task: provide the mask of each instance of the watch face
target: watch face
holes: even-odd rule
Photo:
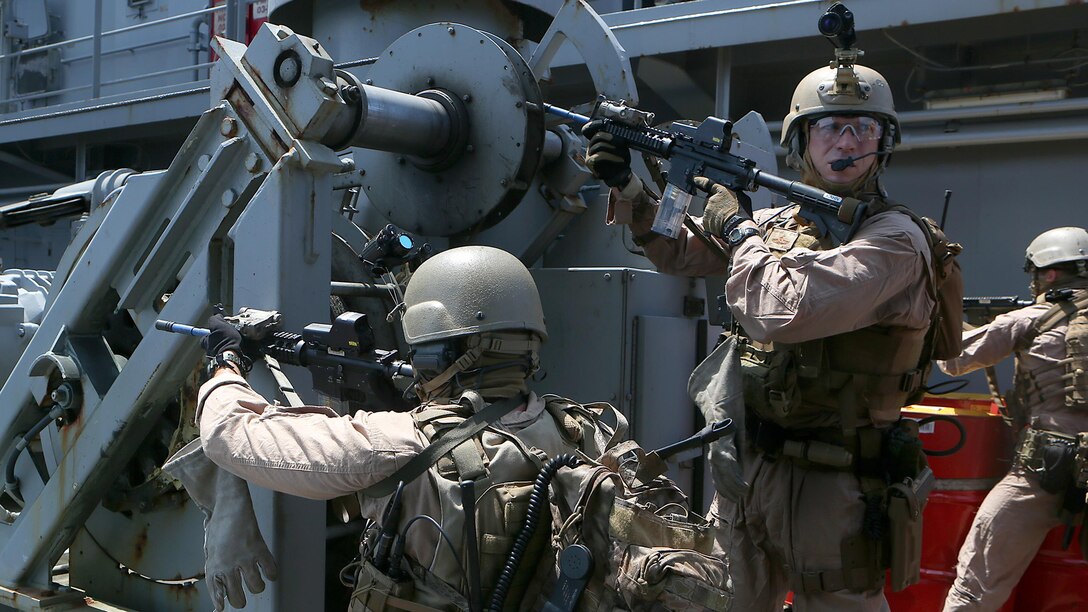
[[[758,233],[758,230],[749,227],[745,228],[737,227],[730,231],[727,237],[727,241],[730,246],[735,246],[749,237]]]

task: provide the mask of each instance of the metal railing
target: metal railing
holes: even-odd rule
[[[199,24],[195,23],[190,35],[178,36],[140,43],[106,51],[102,51],[102,40],[107,37],[134,32],[183,20],[197,20],[215,13],[225,13],[225,37],[237,40],[243,37],[247,10],[253,0],[226,0],[225,3],[129,26],[102,31],[102,9],[104,0],[94,0],[94,25],[92,34],[72,38],[20,50],[8,51],[6,39],[0,39],[0,106],[0,115],[11,111],[9,107],[14,103],[27,102],[60,96],[79,91],[90,90],[90,95],[83,99],[93,100],[102,97],[102,88],[145,79],[186,72],[192,72],[191,81],[201,81],[201,71],[208,69],[214,62],[200,61],[200,54],[207,51],[207,47],[201,45],[203,37],[199,36],[194,40],[193,32],[198,33]],[[92,42],[92,52],[88,54],[59,60],[60,65],[69,65],[75,62],[91,60],[91,83],[33,93],[8,95],[12,87],[13,65],[17,58],[39,54],[88,42]],[[110,80],[103,81],[101,74],[104,57],[171,42],[178,42],[189,38],[190,63],[173,68],[151,71]],[[209,41],[212,34],[211,20],[207,19]],[[0,0],[0,14],[5,3]]]

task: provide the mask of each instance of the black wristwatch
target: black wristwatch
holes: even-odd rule
[[[748,238],[759,234],[758,228],[750,227],[735,227],[729,231],[726,237],[727,244],[732,248],[734,248]]]

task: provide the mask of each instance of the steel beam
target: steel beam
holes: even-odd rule
[[[603,15],[602,18],[631,58],[703,48],[707,49],[815,36],[815,22],[829,4],[823,0],[794,0],[758,4],[742,0],[702,0]],[[1069,0],[1027,0],[1018,3],[1004,0],[921,0],[868,0],[858,14],[857,28],[859,32],[897,27],[1067,6]],[[580,64],[582,60],[570,45],[564,45],[551,63],[552,68]]]

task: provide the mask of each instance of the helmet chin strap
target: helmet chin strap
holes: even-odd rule
[[[430,379],[425,380],[421,377],[416,386],[417,395],[424,401],[455,397],[468,388],[486,397],[498,397],[512,395],[517,392],[525,392],[527,388],[525,380],[537,370],[540,341],[534,334],[493,332],[467,337],[467,350],[442,372]],[[522,360],[514,360],[514,356],[521,356]],[[511,371],[516,366],[518,371]]]

